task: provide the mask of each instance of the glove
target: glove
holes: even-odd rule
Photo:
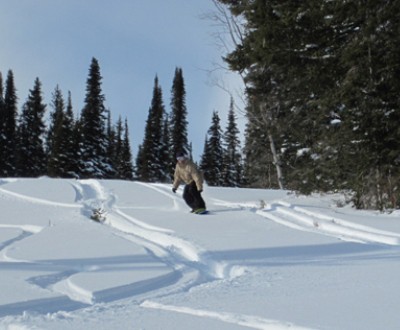
[[[173,193],[176,193],[177,189],[173,187],[172,189]]]
[[[200,193],[202,193],[203,190],[201,189],[197,191]]]

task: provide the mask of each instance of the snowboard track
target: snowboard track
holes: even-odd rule
[[[335,237],[342,240],[363,243],[372,243],[390,245],[400,245],[400,235],[395,233],[376,229],[374,228],[349,222],[339,218],[325,215],[282,201],[277,201],[260,210],[256,210],[256,213],[266,218],[294,229],[312,232]]]
[[[107,214],[106,219],[103,224],[110,227],[114,234],[143,247],[151,258],[166,265],[170,270],[162,275],[133,282],[97,291],[90,292],[74,283],[74,276],[90,272],[90,269],[82,268],[79,264],[67,263],[56,261],[37,262],[33,261],[15,260],[7,256],[7,251],[19,242],[38,233],[45,228],[25,225],[0,225],[4,228],[9,228],[17,232],[17,236],[4,241],[0,246],[0,263],[29,263],[29,267],[49,274],[36,276],[26,279],[26,283],[54,293],[55,297],[20,302],[0,306],[0,317],[8,315],[17,315],[27,311],[40,314],[53,313],[60,311],[71,311],[87,307],[97,303],[107,303],[123,299],[139,297],[140,300],[154,298],[188,290],[195,286],[206,282],[224,278],[230,274],[229,267],[208,258],[206,251],[190,242],[175,235],[173,231],[163,228],[152,226],[133,217],[128,215],[116,206],[117,198],[111,193],[97,180],[74,180],[70,182],[76,194],[75,204],[63,204],[12,192],[0,187],[0,194],[9,199],[16,199],[30,203],[57,207],[80,208],[83,216],[89,219],[94,209],[101,208],[105,210]],[[137,183],[143,185],[144,189],[151,189],[170,198],[173,210],[179,208],[179,203],[175,197],[156,185]]]

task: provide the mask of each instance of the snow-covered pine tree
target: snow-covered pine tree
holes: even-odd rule
[[[122,157],[122,139],[123,129],[121,116],[119,116],[114,132],[115,132],[113,148],[113,162],[116,172],[116,178],[120,179],[120,174],[122,171],[122,162],[123,164]]]
[[[80,160],[79,160],[81,156],[80,151],[81,150],[80,145],[80,123],[79,118],[75,119],[72,103],[71,93],[69,90],[66,111],[64,116],[65,124],[65,129],[63,133],[66,137],[67,141],[68,140],[63,148],[65,156],[67,162],[65,165],[65,173],[67,177],[71,177],[78,178],[80,172]]]
[[[115,177],[119,179],[132,180],[133,178],[133,170],[132,157],[130,147],[128,127],[127,119],[125,119],[125,124],[123,125],[121,117],[118,119],[116,127],[115,148],[115,166],[117,173]]]
[[[225,132],[223,136],[224,147],[223,168],[223,185],[230,187],[237,187],[241,186],[242,182],[243,170],[243,166],[239,136],[239,130],[237,127],[234,110],[234,102],[232,97],[230,101],[230,106],[228,114],[227,125]]]
[[[292,36],[286,25],[290,15],[286,17],[285,7],[289,1],[278,2],[254,1],[244,3],[228,0],[218,0],[218,2],[225,4],[235,17],[240,16],[238,29],[244,29],[237,41],[236,48],[224,57],[231,70],[239,72],[242,76],[246,85],[246,91],[248,103],[246,108],[248,120],[264,130],[263,134],[267,149],[259,152],[261,156],[272,155],[273,161],[272,165],[276,168],[276,174],[278,185],[282,188],[284,180],[280,155],[282,148],[278,145],[280,133],[277,125],[278,115],[290,107],[286,107],[286,99],[288,92],[281,86],[287,79],[291,71],[287,69],[290,62],[292,47],[286,45],[292,44]],[[262,162],[265,168],[271,165],[266,163],[267,159],[263,157],[255,161]],[[246,158],[246,163],[253,160],[250,158]],[[253,165],[247,163],[248,167]]]
[[[52,177],[76,177],[74,165],[77,160],[77,155],[75,145],[74,132],[75,126],[72,109],[71,96],[69,92],[67,107],[65,107],[65,102],[61,91],[57,85],[54,92],[51,106],[53,107],[53,111],[50,115],[50,124],[48,130],[46,145],[47,145],[47,174]]]
[[[46,127],[44,121],[44,117],[46,106],[43,101],[40,78],[36,78],[33,89],[31,90],[27,100],[23,106],[22,113],[19,120],[17,160],[18,164],[17,169],[19,176],[28,177],[37,177],[46,174],[46,168],[47,162],[44,143],[45,133]]]
[[[162,97],[162,90],[159,85],[158,78],[156,75],[154,82],[153,95],[147,118],[145,130],[144,139],[139,150],[138,157],[137,172],[136,174],[138,179],[145,182],[163,182],[166,180],[165,163],[164,164],[162,155],[163,151],[163,127],[165,110]]]
[[[183,73],[181,68],[176,68],[171,93],[171,117],[170,124],[171,128],[170,131],[172,155],[175,158],[176,153],[183,150],[188,152],[189,147],[188,143],[187,128],[188,124],[187,120],[186,95]]]
[[[135,161],[134,174],[134,178],[137,180],[141,181],[144,176],[146,175],[145,172],[145,168],[144,163],[145,165],[145,160],[143,150],[143,148],[141,144],[139,144],[138,147],[138,149]]]
[[[80,169],[81,171],[80,176],[84,178],[105,178],[112,170],[112,165],[107,153],[108,147],[108,140],[106,126],[107,119],[106,114],[106,110],[104,104],[105,98],[102,93],[101,84],[102,77],[100,73],[100,68],[97,59],[92,58],[88,76],[86,89],[85,104],[82,111],[80,119],[81,139],[80,148]]]
[[[0,126],[0,176],[16,176],[17,174],[16,154],[17,138],[17,98],[16,89],[14,83],[14,76],[12,70],[9,70],[7,76],[5,84],[4,97],[3,96],[3,92],[1,92],[2,105],[0,111],[1,115]]]
[[[50,114],[50,122],[47,133],[46,146],[46,151],[48,156],[47,169],[47,174],[52,177],[61,177],[63,173],[62,159],[63,152],[61,148],[62,140],[66,136],[63,136],[64,122],[64,117],[65,105],[62,93],[58,85],[57,85],[53,93],[51,105],[53,110]]]
[[[339,169],[334,159],[335,152],[331,147],[331,137],[336,129],[335,124],[331,124],[336,117],[340,104],[341,97],[332,98],[340,73],[339,57],[340,51],[346,42],[344,36],[352,29],[346,23],[342,26],[336,15],[336,11],[341,11],[342,2],[322,2],[314,0],[303,2],[295,9],[289,1],[285,1],[283,5],[285,14],[278,18],[284,32],[290,40],[291,49],[283,54],[290,63],[289,70],[284,62],[276,61],[280,68],[279,72],[287,72],[279,83],[277,94],[279,101],[278,113],[275,124],[279,131],[277,147],[282,150],[281,161],[285,175],[286,188],[292,189],[305,193],[309,193],[313,191],[327,191],[337,188]],[[280,42],[274,44],[274,50],[282,49]]]
[[[107,115],[107,125],[106,129],[107,133],[107,155],[106,157],[109,163],[109,165],[104,177],[109,179],[114,178],[119,174],[117,174],[116,163],[116,149],[115,151],[116,145],[116,134],[115,128],[112,122],[111,113],[110,109],[106,111]]]
[[[383,2],[361,2],[357,1],[348,6],[348,10],[342,13],[340,19],[351,27],[351,37],[341,54],[341,63],[344,74],[338,87],[337,95],[341,95],[342,107],[342,124],[346,129],[350,138],[347,142],[348,150],[345,167],[348,181],[352,189],[356,192],[354,200],[356,206],[362,208],[373,208],[380,209],[400,207],[400,172],[399,168],[400,136],[399,124],[400,120],[399,107],[400,73],[399,69],[400,47],[398,33],[400,26],[397,13],[400,9],[399,1],[390,0]]]
[[[234,49],[225,58],[231,69],[240,73],[246,82],[248,121],[246,136],[246,173],[250,184],[261,178],[255,169],[269,162],[284,174],[286,187],[308,193],[316,190],[351,189],[355,191],[355,204],[359,207],[385,208],[399,206],[399,132],[398,95],[399,85],[398,62],[400,51],[397,34],[400,22],[396,16],[400,8],[399,2],[394,0],[382,2],[361,1],[323,2],[316,0],[302,2],[295,6],[289,1],[261,1],[239,2],[231,0],[214,0],[219,4],[224,4],[234,17],[240,17],[235,26],[241,32]],[[259,157],[270,153],[265,152],[257,155],[262,138],[272,146],[270,160]],[[277,181],[283,183],[283,176]]]
[[[211,186],[223,186],[223,158],[224,152],[222,144],[222,130],[220,124],[220,119],[218,113],[214,110],[212,117],[212,123],[208,131],[208,136],[205,141],[204,150],[202,157],[201,156],[200,168],[203,172],[206,182]]]
[[[0,176],[4,177],[5,175],[5,163],[4,164],[5,149],[6,143],[4,131],[5,131],[5,118],[4,97],[4,91],[2,74],[0,71]]]
[[[122,140],[122,148],[121,152],[122,152],[121,158],[122,162],[122,166],[120,168],[120,172],[119,174],[122,179],[128,180],[132,180],[133,178],[133,171],[134,173],[131,148],[129,136],[129,132],[128,123],[127,119],[125,119],[124,134],[124,136]]]
[[[246,148],[249,153],[258,152],[257,157],[246,157],[249,184],[259,184],[254,179],[264,186],[263,182],[278,183],[279,188],[288,187],[294,189],[310,188],[317,189],[325,185],[327,179],[321,181],[322,173],[318,159],[322,159],[321,152],[329,153],[329,148],[321,147],[321,141],[325,136],[332,109],[326,106],[325,97],[330,94],[335,86],[335,77],[337,66],[336,50],[342,46],[343,40],[337,31],[345,31],[335,28],[333,9],[338,3],[314,1],[306,1],[294,7],[292,1],[264,1],[238,2],[230,0],[217,0],[227,6],[234,16],[241,16],[240,27],[244,30],[235,49],[225,57],[231,69],[240,73],[244,78],[248,103],[246,110],[249,123],[247,137],[258,138],[253,134],[259,129],[264,141],[261,145],[255,141],[246,141]],[[264,179],[250,170],[258,167],[264,167]],[[268,172],[273,166],[276,170],[275,178]],[[269,150],[259,150],[263,143]],[[250,150],[249,145],[258,146],[256,150]],[[337,43],[327,45],[327,40]]]
[[[175,161],[175,154],[171,153],[172,147],[171,148],[170,127],[170,120],[168,114],[164,113],[163,125],[162,130],[162,142],[160,154],[161,159],[160,160],[163,165],[162,175],[160,179],[163,182],[171,182],[173,178],[173,174]]]
[[[208,170],[208,169],[212,167],[212,160],[210,156],[210,147],[208,139],[208,135],[206,134],[204,143],[203,152],[201,156],[200,165],[200,169],[203,173],[204,178],[204,172]],[[207,182],[207,180],[205,177],[206,180]]]

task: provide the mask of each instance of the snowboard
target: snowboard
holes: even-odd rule
[[[209,212],[209,211],[205,209],[197,209],[199,210],[195,210],[193,213],[198,215],[202,215],[210,213]]]

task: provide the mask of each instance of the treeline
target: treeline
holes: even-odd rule
[[[59,87],[55,88],[50,105],[51,109],[48,121],[46,117],[47,106],[44,102],[42,94],[42,86],[40,80],[36,78],[34,85],[20,111],[18,111],[16,89],[12,70],[9,70],[5,83],[5,87],[0,73],[0,177],[36,177],[45,175],[64,178],[70,177],[81,178],[110,178],[133,179],[133,168],[127,121],[120,118],[116,124],[112,124],[110,111],[106,109],[104,104],[105,98],[102,94],[100,68],[97,60],[93,57],[88,76],[84,106],[79,117],[75,118],[72,106],[71,94],[65,99]]]
[[[400,38],[399,1],[392,0],[382,1],[363,0],[347,1],[342,0],[326,1],[308,0],[304,1],[276,0],[213,0],[218,9],[228,15],[220,15],[219,19],[231,33],[236,46],[224,56],[231,70],[241,73],[246,86],[247,106],[246,112],[248,120],[245,135],[245,174],[249,184],[255,187],[279,187],[304,192],[346,190],[353,192],[353,201],[358,208],[400,208]]]
[[[192,157],[192,148],[188,140],[187,123],[186,93],[182,69],[176,67],[171,94],[171,111],[167,112],[164,104],[162,90],[156,77],[143,140],[138,149],[138,153],[135,161],[131,152],[127,120],[118,119],[116,123],[112,123],[111,112],[105,106],[105,97],[101,90],[102,78],[98,61],[93,57],[89,70],[84,105],[79,115],[75,119],[70,92],[66,100],[58,85],[52,95],[50,115],[46,119],[47,106],[44,102],[39,77],[35,80],[34,85],[20,111],[18,111],[16,89],[12,70],[9,71],[4,84],[0,72],[0,177],[37,177],[45,175],[52,177],[69,178],[91,178],[137,180],[148,182],[171,182],[175,163],[175,156],[178,151],[185,151]],[[201,167],[206,173],[207,182],[211,185],[239,186],[243,182],[241,168],[238,164],[230,164],[240,160],[240,144],[232,106],[226,136],[220,135],[221,128],[213,124],[209,131],[210,139],[206,137],[205,150],[202,160]]]

